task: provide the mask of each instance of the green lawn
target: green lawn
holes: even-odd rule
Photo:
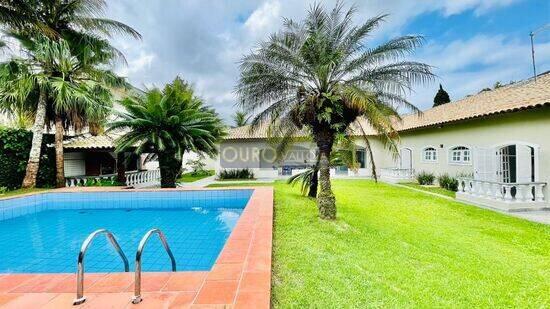
[[[2,194],[0,194],[0,199],[8,197],[11,197],[26,194],[30,193],[34,193],[49,190],[46,188],[33,188],[29,189],[18,189],[10,191],[8,191]]]
[[[399,183],[402,185],[408,186],[417,189],[425,191],[439,194],[448,196],[454,198],[456,197],[456,192],[448,190],[447,190],[438,186],[424,186],[420,185],[417,183]]]
[[[190,172],[182,174],[178,180],[180,182],[192,182],[208,177],[212,176],[215,174],[214,170],[207,170],[205,174],[198,175],[194,175],[194,173],[192,172]]]
[[[228,181],[225,183],[213,183],[208,185],[207,187],[244,187],[265,186],[275,186],[275,184],[274,183],[264,182],[241,182],[235,181],[235,183],[230,183],[232,182]]]
[[[550,227],[407,189],[364,180],[337,180],[332,183],[339,209],[337,222],[329,222],[318,219],[314,201],[299,195],[299,187],[293,188],[281,182],[275,183],[275,204],[274,249],[272,302],[275,308],[291,308],[314,307],[318,308],[409,307],[503,307],[535,308],[550,307]]]

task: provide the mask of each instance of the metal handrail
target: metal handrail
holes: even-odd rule
[[[78,256],[78,264],[77,287],[77,298],[74,300],[73,305],[78,305],[84,303],[86,299],[83,294],[84,290],[84,257],[87,250],[90,244],[95,237],[100,234],[105,234],[114,248],[122,259],[124,263],[125,272],[129,272],[129,264],[127,259],[120,246],[116,240],[111,232],[105,229],[99,229],[90,234],[83,243],[80,252]]]
[[[139,244],[138,249],[136,253],[135,272],[135,290],[134,296],[132,299],[132,304],[137,304],[142,301],[141,294],[141,259],[143,250],[148,240],[152,234],[157,234],[162,244],[165,249],[171,260],[172,267],[172,271],[175,272],[176,270],[176,262],[171,250],[167,242],[166,238],[164,234],[160,229],[155,228],[150,230],[144,235]]]

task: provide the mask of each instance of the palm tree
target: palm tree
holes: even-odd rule
[[[393,126],[393,120],[400,120],[398,110],[420,111],[404,97],[416,82],[429,82],[433,77],[429,65],[402,59],[422,44],[423,40],[420,36],[404,36],[393,39],[379,46],[368,48],[366,39],[384,19],[385,15],[375,17],[358,26],[353,25],[354,7],[346,10],[340,1],[331,11],[327,11],[319,4],[312,6],[303,22],[285,20],[283,29],[270,37],[242,59],[240,65],[241,73],[236,91],[241,100],[241,108],[257,115],[252,121],[251,130],[267,122],[283,136],[291,136],[304,128],[308,129],[319,151],[319,175],[320,189],[317,200],[320,218],[335,219],[336,215],[335,199],[331,189],[329,169],[329,160],[337,133],[349,136],[355,131],[365,132],[361,120],[365,120],[379,135],[380,139],[392,152],[396,152],[395,138],[397,134]]]
[[[59,37],[63,36],[67,33],[78,34],[102,34],[108,36],[115,33],[118,34],[129,35],[138,39],[142,37],[135,29],[123,23],[114,20],[103,18],[107,5],[107,1],[103,0],[14,0],[0,2],[0,24],[6,25],[12,31],[38,32],[51,37]]]
[[[234,122],[234,127],[239,127],[247,125],[250,119],[250,117],[247,112],[242,111],[238,111],[234,113],[232,117]]]
[[[191,87],[177,77],[171,84],[166,85],[163,90],[155,89],[148,90],[144,94],[128,97],[121,102],[127,111],[120,114],[120,120],[110,124],[110,130],[125,130],[129,131],[118,139],[116,150],[120,152],[133,150],[135,154],[140,155],[144,153],[155,153],[158,157],[161,176],[161,187],[175,187],[177,177],[181,170],[183,153],[191,151],[203,155],[214,156],[217,152],[216,144],[224,134],[224,127],[221,120],[212,108],[206,107],[200,99],[195,96]]]
[[[61,167],[58,171],[57,179],[58,183],[64,184],[63,161],[58,160],[63,157],[63,152],[59,153],[58,149],[63,149],[62,144],[65,126],[62,121],[77,128],[86,124],[87,119],[95,119],[103,117],[110,111],[112,98],[109,86],[117,79],[108,72],[80,61],[72,55],[67,42],[63,40],[52,40],[46,37],[36,39],[32,38],[20,39],[28,53],[26,58],[15,58],[5,63],[0,64],[0,97],[4,103],[4,108],[13,110],[14,106],[30,113],[35,113],[35,126],[33,130],[42,130],[47,120],[55,122],[56,132],[56,165]],[[33,152],[34,146],[31,150],[31,155],[39,157],[34,160],[30,160],[26,170],[34,174],[37,170],[40,153]],[[42,133],[33,133],[33,144],[41,145]],[[24,187],[33,186],[32,180],[26,177],[24,181]],[[37,93],[40,98],[38,108],[34,110],[35,97]]]
[[[99,35],[109,36],[114,33],[129,35],[136,38],[141,38],[140,34],[132,28],[118,21],[102,18],[107,4],[102,0],[70,0],[66,1],[50,0],[16,0],[0,2],[0,23],[10,32],[25,36],[44,35],[52,39],[58,40],[62,38],[68,41],[72,51],[80,49],[84,46],[88,47],[97,45],[110,50],[109,54],[114,54],[123,59],[122,53],[104,41]],[[46,115],[43,108],[38,100],[34,109],[35,119],[33,127],[33,141],[26,173],[23,183],[23,187],[33,187],[36,183],[36,173],[38,169],[38,159],[40,155],[40,144],[41,138],[35,135],[42,135],[45,121],[40,118]],[[62,142],[56,142],[56,153],[57,175],[63,174],[63,155]],[[57,132],[61,130],[62,115],[56,115],[56,126]],[[46,101],[47,92],[37,97]],[[58,180],[58,184],[62,185],[65,181]]]
[[[355,170],[358,168],[356,153],[357,148],[353,140],[343,135],[338,135],[329,161],[331,167],[345,166],[350,169]],[[314,165],[310,167],[301,173],[291,176],[287,181],[288,184],[294,185],[301,182],[301,188],[302,194],[312,198],[317,198],[318,185],[319,161],[320,158],[317,154],[317,159]],[[377,177],[376,174],[373,174],[376,181]],[[276,151],[282,151],[279,147]],[[282,154],[278,154],[279,157]]]

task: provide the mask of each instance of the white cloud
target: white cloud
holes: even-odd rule
[[[128,68],[119,68],[136,86],[153,85],[160,86],[179,75],[195,85],[197,92],[207,103],[213,105],[226,119],[235,109],[234,104],[236,100],[233,90],[238,77],[238,60],[260,40],[279,28],[283,17],[301,20],[314,0],[222,0],[216,1],[184,0],[142,1],[138,6],[131,0],[109,1],[108,15],[137,28],[143,35],[143,42],[118,37],[114,43],[125,53],[129,63]],[[427,62],[439,67],[436,71],[454,95],[462,95],[498,80],[517,79],[525,77],[529,66],[525,62],[524,46],[505,36],[490,37],[478,36],[473,38],[452,42],[445,46],[438,42],[431,42],[421,52],[420,57]],[[477,15],[488,14],[493,9],[509,5],[517,0],[388,0],[384,1],[356,1],[358,8],[357,23],[378,14],[391,13],[387,21],[375,34],[377,40],[400,33],[403,26],[421,14],[437,12],[447,16],[473,10]],[[411,97],[420,107],[428,107],[437,84],[419,90]],[[463,68],[474,65],[484,66],[477,79],[473,72]],[[334,5],[335,0],[324,0],[323,4],[329,9]],[[469,83],[459,82],[463,78],[468,78]],[[544,56],[540,47],[540,59]]]
[[[116,72],[122,76],[127,76],[134,73],[145,71],[151,68],[151,65],[157,56],[153,53],[147,52],[142,49],[136,57],[129,60],[126,66],[120,67]]]
[[[518,2],[518,0],[459,0],[461,1],[453,0],[447,0],[443,2],[443,7],[445,15],[449,16],[450,15],[458,14],[466,10],[473,9],[477,15],[481,15],[495,8],[507,6],[515,2]]]
[[[469,94],[474,94],[483,88],[493,86],[496,81],[504,83],[521,80],[532,76],[531,51],[529,43],[520,43],[515,39],[504,35],[492,36],[479,35],[467,40],[456,40],[444,45],[434,42],[430,42],[418,57],[422,61],[435,66],[434,72],[439,76],[438,80],[450,94],[452,100],[458,100]],[[427,87],[420,87],[411,95],[410,100],[423,109],[431,107],[433,97],[437,90],[438,85],[435,83]],[[536,44],[537,66],[540,72],[550,67],[550,42]]]
[[[244,24],[247,30],[255,36],[267,34],[276,30],[276,26],[280,23],[281,19],[280,13],[281,11],[281,3],[276,0],[274,1],[266,2],[253,12],[249,17]]]

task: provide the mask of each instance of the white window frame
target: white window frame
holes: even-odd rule
[[[433,146],[430,145],[423,148],[421,154],[421,161],[424,163],[438,163],[439,156],[438,149],[437,147]],[[426,155],[428,150],[429,151],[432,153],[431,157],[434,156],[434,158],[430,159],[426,159]]]
[[[456,145],[448,148],[448,164],[453,165],[472,165],[473,159],[473,148],[467,145]],[[454,154],[455,151],[459,151],[459,158],[458,160],[454,160]],[[468,156],[469,160],[468,161],[464,160],[466,151],[468,152]],[[466,148],[464,149],[458,149],[458,150],[455,148]]]

